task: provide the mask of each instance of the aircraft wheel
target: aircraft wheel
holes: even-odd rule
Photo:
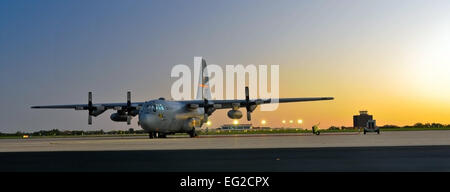
[[[381,131],[377,130],[377,134],[380,134],[380,132]]]
[[[318,131],[317,130],[316,135],[320,135],[320,132]]]
[[[153,132],[149,132],[149,139],[153,139],[154,137],[154,133]]]
[[[366,131],[364,129],[364,134],[366,134]]]
[[[198,136],[197,135],[196,131],[195,133],[195,128],[193,128],[191,132],[189,134],[191,138]]]

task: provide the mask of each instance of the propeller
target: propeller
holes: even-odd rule
[[[88,114],[88,124],[91,125],[92,125],[92,117],[94,109],[93,105],[92,104],[92,92],[88,92],[88,108],[87,108],[89,113]]]
[[[127,93],[127,105],[125,110],[126,110],[127,119],[127,123],[129,126],[131,122],[131,118],[132,118],[130,114],[131,110],[132,112],[131,101],[131,93],[129,90]]]
[[[92,125],[92,116],[96,117],[97,116],[101,114],[108,109],[104,107],[106,106],[98,105],[93,105],[92,98],[92,92],[88,92],[88,103],[87,108],[83,108],[87,110],[88,110],[88,124],[91,125]],[[130,124],[131,120],[133,114],[132,113],[134,109],[131,105],[131,93],[129,90],[127,93],[127,104],[123,110],[124,111],[126,112],[127,118],[127,124]]]
[[[213,103],[209,101],[205,98],[204,101],[204,118],[203,122],[207,122],[208,121],[208,117],[216,110]]]
[[[249,95],[249,88],[247,85],[245,88],[245,104],[247,112],[247,120],[250,121],[251,121],[251,113],[255,110],[257,106],[256,103],[252,102],[250,102]]]
[[[247,120],[250,121],[251,121],[251,114],[249,102],[249,88],[247,85],[245,88],[245,96],[246,104],[247,116]]]

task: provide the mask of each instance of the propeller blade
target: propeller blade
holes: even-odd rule
[[[93,107],[92,106],[92,92],[89,91],[88,96],[88,102],[89,106]]]
[[[249,88],[247,85],[245,88],[246,101],[248,104],[249,100]]]
[[[204,122],[208,122],[208,118],[209,118],[208,114],[205,113],[204,116]]]
[[[88,125],[92,125],[92,115],[93,111],[92,96],[92,92],[88,92]]]
[[[131,93],[129,90],[127,93],[127,107],[130,108],[131,106]]]
[[[204,114],[203,123],[206,123],[208,118],[208,101],[205,97],[204,99],[204,104],[203,106],[204,110]]]
[[[132,110],[131,105],[131,93],[129,90],[127,93],[127,105],[126,109],[127,119],[127,124],[129,125],[131,124],[131,120],[130,111]]]
[[[92,117],[89,113],[88,120],[88,125],[92,125]]]
[[[245,97],[246,102],[247,118],[248,121],[251,121],[251,112],[252,112],[250,108],[249,97],[249,88],[247,85],[245,88],[245,95],[246,99]]]
[[[205,124],[208,120],[209,115],[210,115],[217,109],[214,107],[214,103],[210,102],[205,98],[204,101],[204,107],[203,105],[204,111],[204,117],[203,121]]]
[[[92,92],[88,92],[88,108],[91,109],[92,107]]]

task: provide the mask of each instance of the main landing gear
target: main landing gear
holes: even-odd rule
[[[167,135],[162,133],[156,132],[150,132],[149,135],[149,139],[158,138],[166,138],[167,136]]]
[[[198,135],[195,130],[195,128],[193,128],[192,131],[189,132],[188,134],[189,134],[191,138],[198,136]]]

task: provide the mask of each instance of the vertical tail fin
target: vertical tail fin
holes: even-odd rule
[[[207,65],[205,59],[201,57],[201,66],[199,70],[198,86],[197,91],[196,99],[199,100],[207,99],[211,99],[211,93],[209,83],[209,77],[207,69]]]

